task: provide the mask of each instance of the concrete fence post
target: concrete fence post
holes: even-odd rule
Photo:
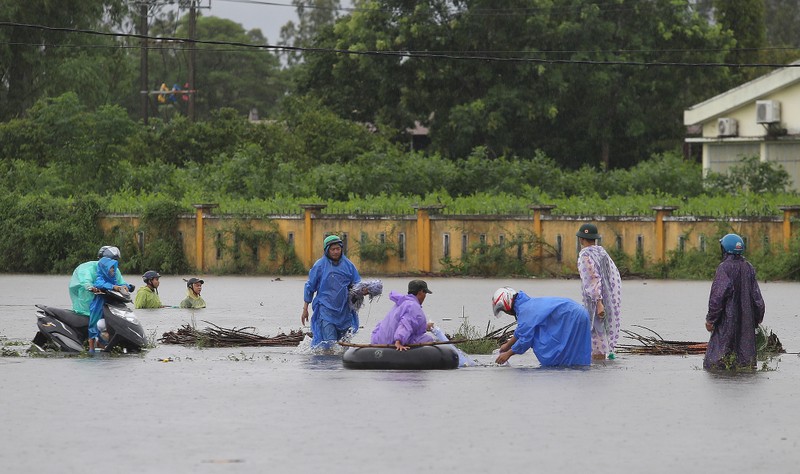
[[[304,209],[303,245],[303,249],[304,251],[301,260],[304,266],[310,269],[314,261],[314,238],[313,219],[319,212],[328,206],[324,204],[303,204],[299,205]]]
[[[205,203],[201,204],[194,204],[192,205],[196,210],[195,232],[196,254],[196,268],[202,274],[205,270],[204,256],[205,252],[204,245],[204,211],[209,210],[218,206],[218,204],[210,203]]]
[[[445,205],[437,204],[438,205],[418,206],[413,206],[417,214],[417,244],[418,266],[418,271],[425,273],[430,272],[432,267],[432,236],[430,215],[440,211]]]
[[[544,242],[542,216],[550,215],[552,210],[557,207],[555,205],[545,204],[532,204],[527,207],[533,211],[533,233],[539,241],[535,253],[537,260],[537,267],[539,272],[541,272],[543,267],[543,261],[544,251],[542,243]]]
[[[676,206],[654,206],[650,208],[656,212],[654,234],[656,254],[655,256],[657,263],[664,263],[666,260],[666,236],[664,224],[664,218],[670,216],[674,210],[679,208]]]
[[[792,237],[791,224],[791,219],[800,216],[800,205],[785,205],[778,208],[783,211],[783,230],[784,250],[789,252]]]

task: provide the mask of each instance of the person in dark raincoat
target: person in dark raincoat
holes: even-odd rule
[[[762,321],[765,313],[765,304],[757,281],[755,269],[742,255],[745,249],[743,239],[735,234],[727,234],[720,241],[723,258],[717,269],[711,288],[705,326],[711,334],[704,360],[704,369],[744,367],[754,367],[756,363],[756,351],[755,330]]]

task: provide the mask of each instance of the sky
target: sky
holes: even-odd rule
[[[290,0],[277,0],[263,3],[225,0],[201,0],[199,4],[206,6],[210,4],[210,8],[205,8],[201,10],[202,15],[226,18],[242,25],[245,30],[259,28],[270,44],[276,44],[280,38],[281,27],[290,21],[297,22],[298,19],[295,8]]]

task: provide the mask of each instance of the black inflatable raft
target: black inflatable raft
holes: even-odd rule
[[[394,348],[376,347],[350,347],[343,353],[343,364],[345,368],[353,369],[404,370],[437,370],[458,368],[459,364],[458,353],[452,345],[446,344],[442,345],[434,345],[413,347],[406,351],[398,351]]]

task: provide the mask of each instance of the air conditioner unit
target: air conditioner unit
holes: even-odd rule
[[[779,123],[781,119],[780,114],[780,102],[773,100],[760,100],[756,102],[756,123],[763,124]]]
[[[738,132],[738,124],[736,119],[732,118],[718,118],[718,137],[724,137],[737,136]]]

